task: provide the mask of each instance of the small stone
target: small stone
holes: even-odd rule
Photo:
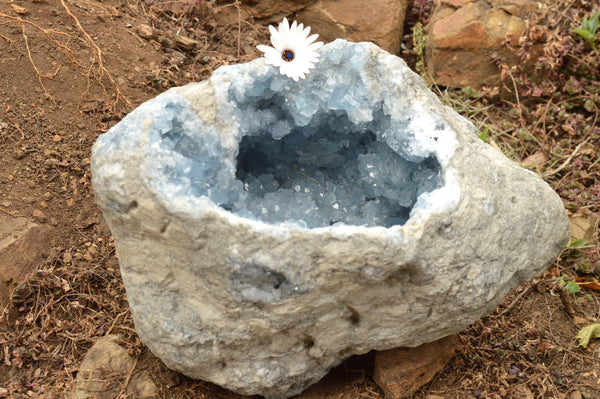
[[[569,394],[569,399],[583,399],[583,396],[581,392],[577,390],[575,390]]]
[[[153,30],[150,26],[143,24],[142,24],[138,26],[137,31],[140,36],[145,39],[149,40],[157,37],[157,36],[153,31]],[[136,67],[136,71],[140,72],[138,71],[139,67]]]
[[[53,197],[51,193],[49,192],[47,192],[43,194],[43,199],[46,201],[50,201],[52,198]]]
[[[91,218],[87,218],[80,223],[78,227],[83,230],[86,229],[87,229],[97,224],[98,224],[98,218],[96,217],[89,217]]]
[[[421,387],[430,381],[437,373],[441,371],[454,354],[456,340],[456,336],[449,336],[434,342],[423,344],[414,348],[398,348],[379,352],[375,354],[374,380],[383,390],[387,399],[400,399],[409,397]]]
[[[96,244],[92,244],[88,249],[88,251],[90,254],[90,255],[94,256],[98,255],[98,246]]]
[[[63,255],[63,262],[68,265],[72,263],[72,260],[73,258],[70,252],[65,252]]]
[[[39,223],[44,223],[47,221],[47,217],[42,211],[35,209],[32,214],[34,220]]]
[[[60,142],[61,140],[62,142],[62,137],[59,135],[54,135],[53,137],[53,141],[56,143]]]
[[[89,251],[86,251],[83,255],[83,259],[89,262],[91,262],[93,261],[93,257]]]
[[[195,49],[199,46],[200,46],[200,42],[183,36],[176,36],[175,38],[175,42],[178,47],[182,49],[187,51],[191,51]]]
[[[117,397],[120,393],[128,397],[147,399],[158,397],[158,390],[147,371],[134,372],[136,362],[119,343],[121,340],[119,336],[113,335],[108,335],[97,340],[87,353],[80,367],[75,380],[75,387],[71,395],[71,399],[100,399]]]

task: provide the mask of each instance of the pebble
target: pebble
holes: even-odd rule
[[[63,262],[68,265],[71,264],[73,258],[71,254],[72,253],[66,252],[63,255]]]
[[[574,392],[571,392],[568,398],[569,399],[583,399],[583,396],[581,392],[577,391],[572,391]]]
[[[25,152],[19,149],[14,151],[13,156],[16,160],[19,160],[25,157]]]
[[[33,211],[32,215],[35,221],[39,223],[44,223],[47,221],[47,217],[45,215],[42,211],[36,209],[36,210]]]

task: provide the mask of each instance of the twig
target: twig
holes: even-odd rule
[[[532,291],[533,287],[533,285],[529,285],[501,312],[496,316],[499,317],[505,314],[510,312],[517,304],[524,297],[530,292]]]
[[[118,320],[121,316],[126,314],[128,312],[126,311],[123,312],[118,314],[113,321],[112,325],[111,326],[107,331],[105,335],[106,335],[110,334],[116,324]]]
[[[118,86],[109,72],[104,65],[102,58],[102,51],[96,44],[89,34],[85,30],[78,19],[70,10],[64,1],[65,0],[60,0],[61,4],[65,10],[68,15],[73,19],[79,30],[84,36],[97,57],[98,67],[99,72],[100,70],[100,75],[105,74],[110,81],[114,88],[116,92],[117,96],[117,100],[114,105],[116,105],[120,97],[127,105],[127,106],[131,107],[131,104],[127,98],[123,95]]]
[[[0,212],[2,212],[6,214],[16,218],[19,217],[19,216],[12,213],[8,211],[1,208],[0,207]]]
[[[559,297],[566,313],[573,319],[576,315],[574,308],[568,293],[563,287],[560,287],[559,293]]]
[[[522,127],[526,124],[523,118],[522,107],[520,101],[520,99],[516,82],[512,74],[512,72],[509,68],[508,73],[509,77],[510,77],[513,84],[514,89],[517,103],[517,106],[519,110],[519,116],[521,124]]]
[[[292,164],[291,166],[292,170],[293,170],[299,174],[319,184],[319,181],[312,177],[296,169],[295,165]]]
[[[73,50],[54,39],[50,34],[51,33],[59,35],[64,35],[71,39],[74,39],[74,37],[64,32],[52,30],[45,29],[34,23],[30,21],[8,15],[0,12],[0,17],[10,20],[6,23],[18,23],[22,25],[29,25],[42,32],[46,37],[60,48],[64,50],[68,54],[71,62],[81,67],[83,66],[75,59]],[[1,36],[7,40],[11,40],[3,36]]]
[[[25,134],[18,124],[13,121],[9,113],[11,108],[10,105],[8,105],[6,111],[6,116],[8,120],[21,134],[21,141],[24,140],[25,136]]]
[[[47,98],[50,99],[53,104],[57,104],[56,103],[53,98],[49,93],[46,88],[42,80],[42,77],[53,77],[57,74],[60,69],[60,65],[56,72],[52,75],[42,75],[33,60],[29,46],[28,42],[28,38],[25,32],[25,25],[21,25],[22,30],[22,34],[25,44],[29,60],[35,71],[37,75],[39,83],[41,86]]]
[[[122,388],[118,395],[116,395],[116,398],[120,398],[122,394],[126,394],[127,387],[130,381],[136,366],[137,366],[138,361],[139,357],[138,355],[135,360],[133,365],[127,376]]]
[[[240,58],[241,44],[241,15],[240,4],[239,0],[236,0],[235,4],[238,14],[238,27],[237,48],[237,56],[238,60]]]
[[[567,166],[571,161],[583,145],[587,143],[589,141],[589,137],[588,137],[578,145],[575,149],[570,155],[565,162],[564,162],[557,168],[542,174],[542,178],[546,178],[555,174],[559,172]]]
[[[25,26],[28,25],[32,26],[42,32],[46,37],[60,48],[61,48],[67,52],[72,62],[78,65],[80,65],[74,58],[73,51],[53,38],[49,33],[63,34],[69,37],[71,36],[64,33],[51,30],[47,30],[32,22],[8,15],[0,12],[0,17],[7,19],[9,21],[2,24],[2,25],[10,23],[17,23],[21,25],[22,34],[27,52],[28,58],[36,73],[40,84],[47,98],[51,100],[53,104],[56,104],[53,98],[49,93],[43,83],[42,78],[52,78],[57,75],[61,67],[60,65],[54,73],[50,74],[42,74],[35,63],[31,54],[28,37],[26,33]],[[12,43],[9,39],[2,35],[3,38]]]

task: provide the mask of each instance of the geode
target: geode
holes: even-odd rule
[[[321,61],[305,80],[294,82],[260,60],[218,68],[207,81],[172,89],[137,108],[95,142],[92,157],[92,181],[96,199],[113,233],[130,306],[140,339],[169,367],[194,378],[210,381],[240,393],[282,398],[298,394],[350,355],[403,346],[416,346],[458,332],[495,308],[505,295],[523,281],[539,276],[555,259],[569,239],[569,223],[561,200],[544,181],[480,140],[473,125],[441,102],[403,61],[371,44],[336,41],[321,48]]]

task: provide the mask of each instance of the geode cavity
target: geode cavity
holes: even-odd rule
[[[240,393],[284,398],[300,392],[352,354],[403,346],[416,346],[455,333],[491,311],[511,289],[543,272],[564,247],[570,231],[561,200],[546,183],[479,140],[473,125],[444,105],[402,61],[371,44],[337,41],[321,48],[321,61],[305,80],[294,82],[260,59],[244,64],[219,68],[207,81],[172,89],[136,109],[95,143],[92,158],[93,186],[98,203],[114,235],[125,286],[138,333],[147,346],[170,367],[192,377],[211,381]]]

